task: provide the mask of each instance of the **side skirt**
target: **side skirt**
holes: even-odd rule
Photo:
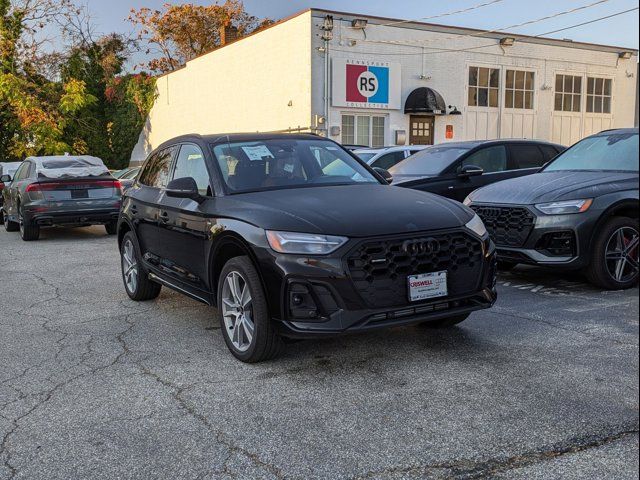
[[[152,280],[187,296],[193,299],[210,306],[215,306],[215,303],[211,299],[209,294],[209,298],[205,298],[205,295],[195,293],[180,286],[175,283],[164,278],[150,271],[148,275],[150,280]]]

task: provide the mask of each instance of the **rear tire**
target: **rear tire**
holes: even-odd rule
[[[618,290],[630,288],[638,283],[638,247],[639,224],[638,220],[626,217],[613,217],[600,227],[598,233],[594,238],[590,263],[585,272],[590,282],[599,287],[611,290]],[[624,255],[618,253],[626,250],[630,250]],[[622,264],[621,270],[617,269]]]
[[[135,236],[131,232],[127,232],[122,240],[121,249],[121,263],[122,275],[125,289],[129,297],[135,301],[144,301],[154,299],[159,295],[162,287],[160,284],[154,282],[148,278],[148,274],[141,263],[141,257]]]
[[[36,223],[30,222],[25,221],[23,215],[20,215],[19,226],[20,234],[23,241],[35,241],[39,239],[40,233],[40,228]]]
[[[427,321],[420,324],[422,326],[428,328],[435,329],[448,328],[456,325],[466,320],[470,315],[470,313],[466,313],[438,320],[432,321]]]
[[[105,229],[107,234],[110,235],[115,235],[117,232],[117,222],[112,222],[105,224]]]
[[[282,352],[284,343],[279,335],[275,331],[269,312],[265,294],[257,270],[247,255],[233,258],[226,263],[219,277],[217,297],[221,329],[228,348],[237,359],[247,363],[254,363],[274,358]]]
[[[3,212],[3,219],[4,227],[7,232],[15,232],[19,230],[19,225],[15,222],[10,221],[8,218],[7,214]]]

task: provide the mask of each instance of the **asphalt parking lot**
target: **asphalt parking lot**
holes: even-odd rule
[[[585,285],[580,277],[535,269],[518,269],[499,278],[499,301],[493,309],[476,313],[458,328],[435,332],[415,327],[289,345],[284,356],[272,362],[248,366],[234,359],[224,345],[214,310],[164,288],[156,301],[137,304],[128,300],[121,283],[116,242],[101,227],[44,231],[40,241],[28,243],[0,228],[0,479],[165,478],[169,479],[294,478],[298,479],[503,478],[597,478],[638,479],[638,291],[602,292]]]

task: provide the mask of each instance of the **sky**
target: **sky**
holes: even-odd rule
[[[249,13],[260,18],[269,17],[276,20],[310,7],[404,19],[418,19],[461,9],[486,2],[481,0],[312,0],[244,0],[245,8]],[[580,6],[591,4],[598,0],[503,0],[498,3],[467,12],[436,19],[430,22],[487,30],[502,28]],[[638,49],[639,27],[638,10],[617,17],[559,33],[554,38],[569,38],[573,40]],[[88,6],[99,33],[117,32],[132,33],[133,26],[125,20],[131,8],[146,7],[160,9],[168,0],[77,0]],[[605,0],[604,2],[584,10],[528,26],[512,29],[513,33],[530,34],[535,35],[597,18],[638,6],[638,0]],[[215,2],[202,0],[174,1],[169,3],[181,3],[210,4]]]

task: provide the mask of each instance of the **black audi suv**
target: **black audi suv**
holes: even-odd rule
[[[389,172],[393,178],[394,185],[438,194],[461,202],[472,191],[481,187],[504,180],[533,174],[538,172],[542,166],[564,150],[564,146],[537,140],[515,139],[501,139],[497,140],[481,140],[445,143],[427,147],[389,168]]]
[[[480,219],[468,207],[436,195],[389,186],[380,175],[335,142],[312,135],[183,136],[162,144],[149,156],[131,188],[124,193],[118,228],[124,286],[129,297],[137,301],[155,298],[163,285],[218,308],[226,345],[239,360],[253,362],[274,357],[282,348],[282,337],[303,338],[369,330],[376,328],[417,323],[441,327],[462,322],[472,311],[490,307],[496,299],[494,247]],[[337,161],[344,163],[347,174],[326,173],[327,166]]]
[[[591,282],[606,289],[621,289],[630,287],[638,283],[639,154],[638,147],[638,129],[619,129],[607,131],[585,138],[561,154],[537,174],[501,182],[474,191],[465,201],[483,220],[497,246],[499,265],[506,270],[521,263],[585,271]]]

